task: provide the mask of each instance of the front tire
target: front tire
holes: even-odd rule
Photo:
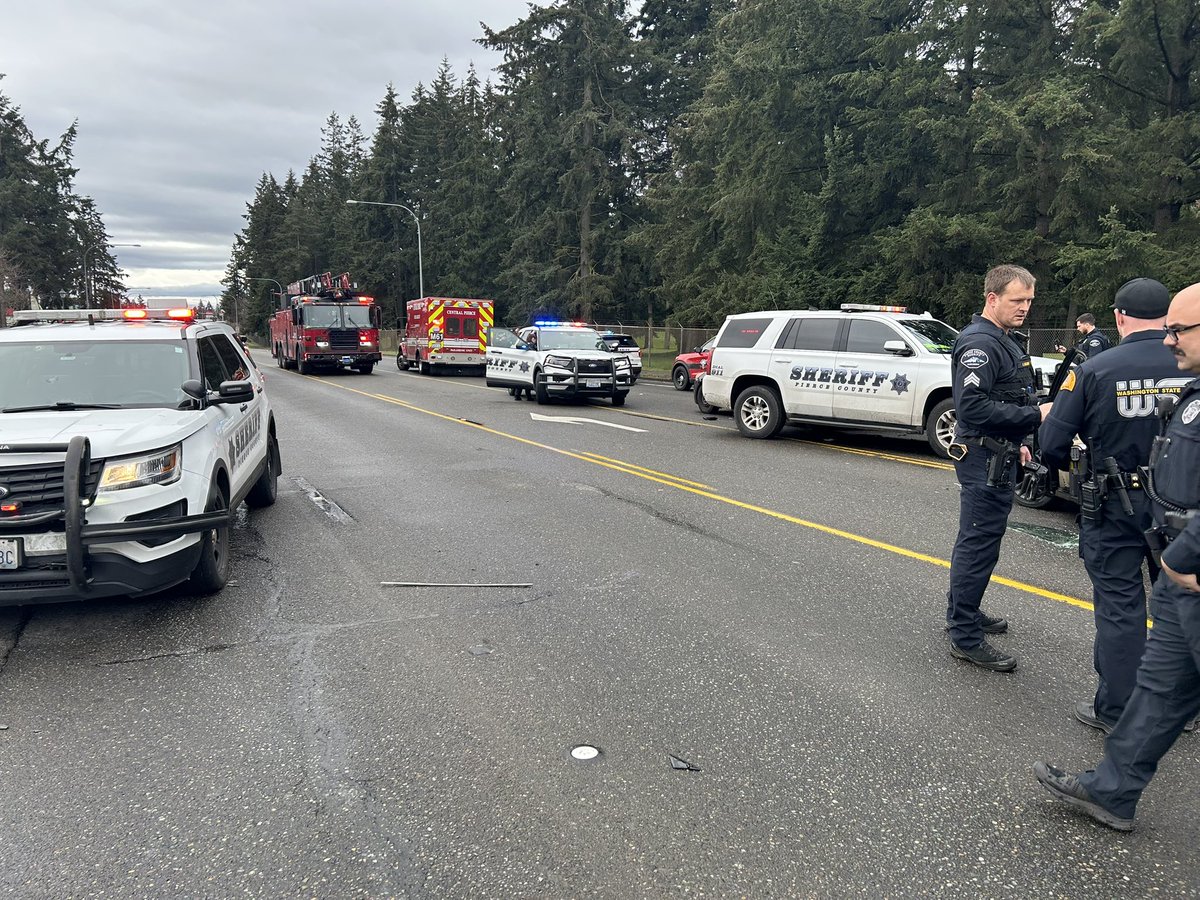
[[[619,392],[613,394],[611,401],[614,407],[623,407],[626,402],[628,392]]]
[[[375,363],[368,363],[356,367],[356,371],[364,375],[372,375]]]
[[[264,508],[274,504],[277,496],[277,480],[281,470],[281,459],[275,433],[271,429],[268,438],[266,466],[246,496],[246,503],[253,508]]]
[[[229,502],[227,489],[214,482],[204,511],[209,512],[225,511],[227,523],[204,532],[201,541],[201,556],[188,581],[189,590],[197,594],[214,594],[223,589],[228,582],[231,570],[230,547]]]
[[[534,372],[534,389],[536,401],[540,406],[549,403],[549,395],[545,385],[545,380],[543,375],[539,372]]]
[[[691,384],[690,376],[688,370],[685,366],[680,365],[675,367],[672,373],[672,381],[675,388],[680,391],[687,391]]]
[[[704,398],[701,386],[701,379],[697,379],[694,383],[693,390],[694,400],[700,413],[704,415],[714,415],[718,408],[706,402]]]
[[[949,458],[949,448],[954,439],[954,434],[957,421],[953,399],[947,398],[934,405],[926,421],[926,435],[928,443],[936,455],[942,458]]]
[[[399,371],[407,371],[410,367],[409,363],[402,350],[398,350],[396,360],[396,364]]]
[[[741,391],[734,404],[733,414],[738,429],[744,436],[756,439],[765,439],[773,437],[782,429],[784,422],[781,399],[774,390],[763,385],[755,385]]]

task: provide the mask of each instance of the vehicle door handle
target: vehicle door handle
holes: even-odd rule
[[[244,412],[248,409],[248,404],[244,404],[240,406],[239,411]]]
[[[788,359],[778,359],[773,361],[778,364],[790,364],[792,360]]]
[[[857,368],[861,365],[857,363],[842,363],[839,365],[843,368],[851,369],[852,368]]]

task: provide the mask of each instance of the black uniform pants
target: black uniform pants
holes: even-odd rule
[[[1128,494],[1135,513],[1132,517],[1125,513],[1115,492],[1110,492],[1103,506],[1101,520],[1097,522],[1085,518],[1080,520],[1080,553],[1092,582],[1095,625],[1094,666],[1100,680],[1094,702],[1095,715],[1109,723],[1115,723],[1120,717],[1133,690],[1146,642],[1146,601],[1142,564],[1150,559],[1152,581],[1157,572],[1145,542],[1144,532],[1152,523],[1149,500],[1141,490],[1131,490]]]
[[[951,557],[950,586],[948,597],[947,617],[950,641],[967,650],[979,645],[984,637],[978,618],[983,595],[999,556],[1001,543],[1013,502],[1013,487],[993,488],[987,486],[987,467],[992,453],[980,447],[971,444],[964,458],[953,462],[961,488],[959,529]]]
[[[1157,766],[1191,719],[1200,713],[1200,594],[1179,587],[1164,575],[1157,579],[1150,598],[1154,623],[1137,676],[1136,686],[1117,725],[1105,743],[1105,756],[1098,767],[1079,776],[1079,780],[1092,798],[1117,816],[1132,818],[1143,790],[1155,774]]]

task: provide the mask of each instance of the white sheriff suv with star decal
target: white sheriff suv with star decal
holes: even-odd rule
[[[244,500],[255,508],[273,504],[281,465],[274,418],[260,373],[227,323],[195,320],[193,309],[88,310],[17,314],[18,325],[0,330],[0,607],[151,593],[185,582],[194,593],[218,592],[229,580],[232,512]]]
[[[844,303],[838,311],[769,311],[729,315],[717,336],[708,372],[697,385],[696,402],[713,408],[731,410],[740,433],[750,438],[774,437],[785,424],[819,424],[848,428],[923,433],[934,452],[946,458],[956,423],[950,376],[950,353],[957,331],[927,314],[909,314],[904,307]],[[1048,384],[1058,361],[1035,356],[1036,383]]]

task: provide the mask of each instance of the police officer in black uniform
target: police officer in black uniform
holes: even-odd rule
[[[1083,313],[1077,319],[1077,329],[1082,335],[1073,348],[1073,352],[1080,352],[1089,359],[1099,353],[1112,347],[1111,342],[1105,334],[1096,328],[1095,317],[1089,313]],[[1060,352],[1067,353],[1063,345],[1056,345],[1056,349]]]
[[[1133,830],[1136,805],[1166,752],[1200,710],[1200,526],[1200,380],[1193,380],[1183,390],[1165,425],[1165,435],[1154,444],[1143,486],[1152,501],[1155,530],[1151,533],[1161,548],[1161,573],[1154,586],[1150,602],[1154,623],[1137,676],[1136,686],[1105,745],[1105,757],[1096,768],[1075,776],[1042,761],[1034,764],[1035,776],[1054,796],[1108,826],[1123,831]],[[1200,284],[1193,284],[1175,296],[1166,318],[1164,343],[1174,352],[1179,370],[1200,375]]]
[[[1146,602],[1142,564],[1149,559],[1151,579],[1158,574],[1143,533],[1152,525],[1150,502],[1141,486],[1137,468],[1146,465],[1158,426],[1155,410],[1158,395],[1176,396],[1190,378],[1180,377],[1174,355],[1162,342],[1164,320],[1171,300],[1167,288],[1154,279],[1140,278],[1128,282],[1116,292],[1114,307],[1121,343],[1110,352],[1092,357],[1067,376],[1053,404],[1046,404],[1038,443],[1048,467],[1065,471],[1070,467],[1081,488],[1080,553],[1092,582],[1096,633],[1093,658],[1100,682],[1093,701],[1078,701],[1074,711],[1078,720],[1108,734],[1119,720],[1133,687],[1146,642]],[[1072,448],[1076,434],[1087,448]]]
[[[1035,431],[1041,419],[1034,395],[1031,361],[1009,333],[1024,322],[1033,300],[1035,279],[1026,269],[1010,264],[991,269],[985,277],[985,307],[958,335],[952,351],[952,385],[958,425],[951,452],[961,490],[959,530],[951,557],[950,586],[946,616],[951,655],[990,670],[1009,672],[1016,668],[1016,658],[991,646],[984,635],[1007,632],[1008,622],[981,612],[981,600],[999,556],[1000,547],[1013,501],[1013,474],[1017,463],[1029,460],[1029,450],[1020,443]]]

